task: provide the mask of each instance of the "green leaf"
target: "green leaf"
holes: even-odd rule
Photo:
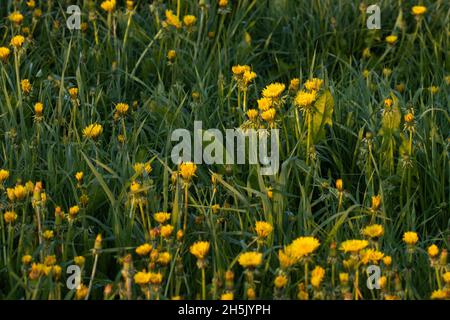
[[[315,103],[315,111],[312,117],[312,132],[313,142],[316,143],[325,137],[325,125],[333,126],[332,116],[334,109],[334,101],[330,91],[327,90],[321,95]]]

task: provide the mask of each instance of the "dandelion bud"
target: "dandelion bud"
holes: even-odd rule
[[[447,263],[447,259],[448,251],[445,249],[444,248],[441,252],[440,259],[440,264],[442,267],[446,267]]]
[[[102,248],[102,238],[101,234],[98,234],[95,240],[94,249],[96,251],[101,250]]]
[[[342,179],[337,179],[336,182],[336,188],[338,191],[339,192],[343,192],[343,183]]]
[[[254,289],[252,288],[248,288],[247,291],[247,298],[250,300],[255,300],[256,296],[256,293]]]

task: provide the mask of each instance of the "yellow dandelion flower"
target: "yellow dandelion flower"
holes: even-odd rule
[[[392,45],[396,43],[398,39],[399,38],[395,35],[390,35],[386,37],[385,40],[389,45]]]
[[[24,17],[20,12],[16,11],[10,14],[8,18],[9,18],[10,21],[18,25],[22,23],[24,19]]]
[[[218,3],[219,7],[223,8],[227,7],[228,3],[228,0],[218,0]]]
[[[336,188],[339,191],[337,192],[342,192],[344,191],[343,180],[341,179],[337,179],[335,184]]]
[[[306,81],[304,85],[307,90],[312,91],[319,91],[322,86],[323,82],[323,80],[318,78],[313,78],[311,79]]]
[[[446,284],[449,285],[450,283],[450,272],[448,271],[446,272],[442,275],[442,277],[443,279]]]
[[[2,183],[9,178],[9,171],[4,169],[0,169],[0,183]]]
[[[269,110],[272,106],[272,99],[266,98],[263,97],[263,98],[257,100],[258,107],[261,111],[265,111]]]
[[[43,235],[44,239],[49,240],[51,240],[54,236],[54,231],[52,230],[47,230],[43,232]]]
[[[161,226],[160,231],[161,236],[166,239],[170,237],[173,231],[174,227],[171,225],[163,225],[165,226]]]
[[[28,79],[25,79],[21,80],[21,86],[22,92],[26,95],[27,95],[31,92],[32,88],[30,81]]]
[[[269,223],[264,221],[257,221],[255,225],[255,230],[259,238],[267,238],[273,230],[273,226]]]
[[[294,78],[290,80],[289,88],[289,92],[290,91],[294,92],[297,91],[300,85],[300,79],[298,78]]]
[[[443,300],[449,297],[449,291],[440,289],[432,292],[431,299],[436,300]]]
[[[432,258],[436,257],[439,253],[439,248],[434,244],[432,245],[430,245],[427,250],[429,256]]]
[[[103,129],[102,125],[95,123],[89,125],[83,129],[83,136],[86,138],[94,139],[98,138],[103,131]]]
[[[287,277],[284,275],[278,275],[274,280],[274,284],[277,289],[281,289],[285,287],[287,285],[288,281]]]
[[[167,54],[167,57],[169,61],[171,61],[175,60],[175,59],[177,55],[176,51],[174,50],[169,50]]]
[[[311,273],[311,285],[315,288],[319,288],[322,281],[325,275],[325,271],[322,267],[318,266],[316,266]]]
[[[4,214],[4,220],[6,224],[10,224],[14,223],[17,219],[17,214],[13,211],[6,211]]]
[[[150,284],[154,285],[158,285],[162,283],[163,277],[161,273],[154,273],[152,272],[149,274],[150,276],[149,280]]]
[[[149,254],[152,250],[153,249],[151,245],[147,243],[145,243],[139,246],[135,249],[136,254],[138,254],[140,256],[145,256]]]
[[[7,60],[9,56],[11,51],[10,50],[9,48],[5,47],[0,47],[0,60],[3,60],[1,61],[6,62],[6,60]]]
[[[261,113],[261,117],[263,120],[268,122],[271,123],[275,120],[276,114],[276,110],[275,108],[271,108]]]
[[[243,75],[243,79],[244,85],[247,85],[254,80],[257,76],[257,74],[255,72],[251,71],[245,71]]]
[[[108,1],[103,1],[101,4],[101,8],[105,11],[109,13],[113,11],[115,11],[114,10],[116,6],[116,1],[114,0],[106,0]]]
[[[166,212],[158,212],[156,213],[155,213],[153,217],[154,217],[155,221],[156,221],[161,224],[163,224],[170,219],[171,214]]]
[[[44,110],[44,106],[43,103],[39,102],[34,105],[34,110],[36,114],[37,117],[42,116],[43,110]]]
[[[234,294],[231,292],[226,292],[228,293],[223,293],[221,296],[220,300],[233,300],[234,298]]]
[[[175,27],[177,29],[181,28],[181,23],[178,17],[174,14],[172,10],[166,10],[165,13],[166,18],[165,23],[166,21],[167,25]]]
[[[74,262],[77,266],[81,267],[84,266],[85,262],[85,257],[81,256],[75,256],[74,258]]]
[[[150,273],[145,272],[141,271],[139,272],[137,272],[134,276],[134,282],[138,285],[147,285],[150,281]]]
[[[129,109],[129,105],[125,103],[118,103],[115,108],[117,112],[121,115],[125,115]]]
[[[22,47],[25,41],[25,38],[21,35],[17,35],[12,38],[10,43],[14,48],[18,49]]]
[[[247,115],[250,121],[255,121],[259,114],[258,110],[254,109],[250,109],[247,111]]]
[[[251,70],[250,66],[246,65],[234,65],[236,66],[232,66],[232,73],[236,76],[244,76],[242,75],[246,72],[250,72]]]
[[[201,260],[205,259],[209,251],[210,247],[210,243],[207,241],[197,241],[199,242],[195,242],[190,248],[190,253],[196,257],[197,259]]]
[[[276,99],[282,94],[285,89],[285,85],[280,83],[272,83],[265,87],[262,92],[263,97],[267,98]]]
[[[79,288],[76,291],[75,296],[76,300],[81,300],[85,299],[88,293],[89,289],[83,284],[81,284]]]
[[[22,264],[28,265],[29,264],[32,262],[32,256],[30,255],[25,255],[23,256],[22,256],[21,260]]]
[[[378,238],[384,235],[384,229],[382,225],[377,224],[373,224],[366,227],[362,230],[362,234],[367,237],[372,238]]]
[[[316,251],[320,244],[319,240],[314,237],[313,237],[307,236],[309,237],[300,237],[294,240],[289,246],[292,253],[294,257],[299,258],[301,258],[309,255]]]
[[[411,10],[412,14],[415,16],[422,16],[427,10],[428,9],[424,6],[423,6],[417,5],[419,6],[413,6]]]
[[[371,199],[371,209],[374,211],[376,211],[380,208],[381,204],[381,196],[379,195],[373,195]]]
[[[185,15],[183,18],[183,22],[186,27],[190,27],[194,25],[196,23],[197,19],[194,15]]]
[[[171,256],[169,252],[160,252],[158,256],[157,263],[163,266],[165,266],[169,264],[171,259]]]
[[[240,255],[238,259],[239,264],[243,267],[253,269],[259,266],[262,262],[262,253],[256,252],[245,252]]]
[[[408,231],[410,232],[405,232],[403,236],[403,241],[408,245],[415,245],[418,241],[419,240],[418,236],[416,232]]]
[[[385,256],[383,259],[383,264],[387,266],[390,266],[392,263],[392,257],[390,256]]]
[[[349,252],[354,253],[356,253],[363,249],[367,247],[369,243],[365,240],[348,240],[341,243],[340,250],[344,251],[345,253]]]
[[[195,175],[197,168],[196,164],[195,164],[191,162],[185,162],[180,165],[180,167],[179,172],[182,178],[187,182],[189,182]]]
[[[297,94],[293,103],[297,106],[301,108],[305,108],[310,106],[315,102],[317,97],[317,93],[314,91],[309,92],[302,90],[297,93]]]
[[[361,258],[361,262],[364,264],[366,264],[370,262],[376,264],[378,264],[379,261],[383,259],[384,255],[382,252],[372,249],[365,249],[367,250],[363,250],[360,252]]]
[[[68,91],[71,98],[71,99],[76,100],[78,95],[78,88],[74,87],[73,87],[68,90]]]

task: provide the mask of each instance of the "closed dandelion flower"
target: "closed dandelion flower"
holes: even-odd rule
[[[337,179],[336,182],[336,190],[337,188],[338,192],[342,192],[344,191],[343,186],[343,180],[341,179]]]
[[[274,285],[277,289],[281,289],[285,287],[287,285],[288,281],[287,277],[284,275],[278,275],[275,279],[274,281]]]
[[[76,300],[84,300],[86,297],[89,291],[88,287],[87,287],[83,284],[82,283],[76,291],[75,296]]]
[[[162,283],[163,277],[161,273],[154,273],[152,272],[148,275],[150,275],[149,280],[150,284],[155,285],[160,285]]]
[[[376,211],[380,208],[381,204],[381,196],[379,195],[373,195],[371,199],[371,209],[372,211]]]
[[[27,190],[23,185],[19,184],[14,187],[14,195],[15,199],[19,201],[23,199],[27,196]]]
[[[264,221],[257,221],[255,225],[255,230],[258,236],[258,237],[263,239],[268,237],[273,230],[273,226],[271,224]]]
[[[396,35],[390,35],[386,37],[385,40],[389,45],[393,45],[397,42],[398,38]]]
[[[0,60],[3,60],[1,61],[6,62],[9,56],[11,51],[10,50],[9,48],[5,47],[0,47]]]
[[[30,0],[26,2],[27,6],[31,9],[35,8],[36,3],[35,0]]]
[[[442,275],[442,277],[443,279],[446,284],[449,285],[450,283],[450,272],[448,271],[446,272]]]
[[[434,244],[432,245],[430,245],[427,249],[428,255],[431,257],[429,258],[434,258],[438,256],[439,252],[439,248]]]
[[[322,282],[325,275],[325,271],[322,267],[318,266],[316,266],[311,273],[311,285],[316,289],[320,287],[321,282]]]
[[[28,79],[25,79],[21,80],[21,86],[22,92],[26,95],[28,95],[31,91],[32,87],[30,81]]]
[[[85,262],[85,258],[82,256],[77,256],[75,257],[74,258],[74,262],[77,266],[82,267],[84,266]]]
[[[78,205],[76,205],[69,208],[69,218],[73,220],[74,219],[75,219],[78,214],[80,209]]]
[[[83,182],[84,174],[81,170],[79,173],[78,171],[75,175],[75,178],[80,185]]]
[[[165,23],[166,21],[167,25],[175,27],[177,29],[181,28],[181,23],[178,17],[174,14],[172,10],[166,10],[165,13],[166,18]]]
[[[17,219],[17,214],[13,211],[6,211],[4,214],[4,220],[6,224],[10,224],[14,223]]]
[[[285,89],[285,85],[280,83],[272,83],[265,87],[262,92],[263,97],[268,98],[275,99],[279,98]]]
[[[167,57],[169,61],[171,61],[175,60],[175,59],[177,55],[175,50],[169,50],[167,54]]]
[[[0,183],[2,183],[8,179],[9,177],[9,171],[8,171],[4,169],[0,169]]]
[[[418,241],[419,240],[418,236],[416,232],[408,231],[410,232],[405,232],[403,236],[403,240],[407,245],[411,245],[411,246],[415,245]]]
[[[367,237],[370,238],[378,238],[384,235],[384,229],[382,225],[377,224],[373,224],[366,227],[362,230],[362,234]]]
[[[392,257],[390,256],[385,256],[383,259],[383,264],[388,267],[392,264]]]
[[[196,23],[197,19],[194,15],[185,15],[183,18],[183,22],[186,27],[190,27],[194,25]]]
[[[223,8],[227,7],[228,3],[228,0],[218,0],[218,3],[219,7]]]
[[[158,212],[156,213],[155,213],[153,217],[154,217],[155,221],[156,221],[160,224],[163,224],[170,219],[171,214],[166,212]]]
[[[47,230],[43,232],[43,238],[46,240],[51,240],[54,236],[54,231],[52,230]]]
[[[257,118],[259,114],[259,112],[255,109],[250,109],[247,111],[247,115],[250,121],[255,121]]]
[[[27,255],[22,256],[21,260],[22,264],[27,265],[31,263],[32,261],[32,256],[27,254]]]
[[[290,80],[289,89],[289,91],[294,92],[295,92],[299,89],[300,83],[300,79],[298,78],[294,78]]]
[[[106,0],[108,1],[103,1],[100,6],[105,11],[109,13],[113,11],[115,11],[114,10],[116,6],[116,1],[114,0]]]
[[[225,292],[227,293],[223,293],[220,298],[220,300],[225,300],[223,301],[229,300],[233,300],[234,298],[234,294],[231,292]]]
[[[449,296],[449,291],[440,289],[438,290],[433,291],[431,295],[431,299],[436,300],[442,300],[447,299],[450,295]]]
[[[428,9],[424,6],[420,6],[420,5],[418,6],[413,6],[411,10],[412,14],[417,17],[418,16],[422,16],[427,10]]]
[[[195,242],[190,248],[190,253],[200,260],[204,260],[206,257],[209,251],[210,247],[210,243],[207,241],[197,241],[199,242]]]
[[[166,251],[167,252],[163,252],[159,253],[157,260],[157,263],[163,266],[165,266],[169,264],[171,259],[171,257],[170,253]]]
[[[95,123],[93,124],[91,124],[83,129],[83,136],[86,138],[90,139],[94,139],[98,138],[103,131],[103,129],[102,125]]]
[[[346,253],[350,252],[352,253],[356,253],[363,249],[367,247],[369,243],[365,240],[348,240],[341,243],[340,250],[344,251]]]
[[[123,116],[124,115],[126,114],[129,109],[129,105],[125,103],[118,103],[115,108],[118,113]]]
[[[174,228],[172,225],[165,225],[160,227],[160,233],[162,237],[167,239],[168,238],[171,236]]]
[[[247,252],[241,254],[238,259],[239,264],[243,267],[249,269],[253,269],[259,266],[262,262],[262,253],[256,252]]]
[[[307,90],[312,91],[318,91],[321,89],[323,82],[323,80],[318,78],[313,78],[311,79],[306,81],[304,85]]]
[[[151,245],[147,243],[144,243],[136,248],[135,251],[139,256],[147,256],[152,250],[153,249]]]
[[[438,93],[439,91],[439,87],[435,86],[430,86],[428,89],[432,95],[434,95]]]
[[[43,117],[42,116],[42,112],[43,114],[44,107],[43,103],[42,103],[39,102],[34,105],[34,110],[37,118]]]
[[[69,89],[68,90],[69,94],[72,100],[76,100],[78,95],[78,88],[74,87],[73,87]]]
[[[183,162],[185,163],[181,163],[180,167],[179,172],[181,176],[185,182],[189,182],[195,175],[197,168],[197,167],[194,163],[190,162]]]
[[[24,17],[20,12],[16,11],[10,14],[8,18],[9,20],[17,25],[21,24],[23,21]]]

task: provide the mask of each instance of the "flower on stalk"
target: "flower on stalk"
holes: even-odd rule
[[[318,266],[316,266],[311,273],[311,284],[315,289],[319,289],[321,283],[325,275],[325,271],[322,267]]]
[[[101,8],[105,11],[109,13],[113,11],[115,11],[114,10],[116,6],[116,0],[106,0],[108,1],[103,1],[101,4]]]
[[[382,225],[377,224],[373,224],[373,225],[366,226],[362,231],[362,234],[367,237],[373,239],[377,239],[382,236],[383,236],[384,232],[384,229]]]
[[[24,79],[22,80],[21,81],[21,88],[24,95],[28,95],[31,92],[32,88],[30,81],[28,79]]]
[[[396,35],[390,35],[386,37],[385,40],[389,45],[393,45],[397,42],[398,38]]]
[[[191,245],[190,249],[190,253],[196,257],[197,259],[197,265],[199,269],[204,269],[206,266],[206,256],[208,255],[210,248],[210,243],[207,241],[198,241]]]
[[[412,14],[416,17],[419,17],[423,15],[427,10],[428,9],[424,6],[417,5],[419,6],[413,6],[411,10]]]
[[[9,48],[5,47],[0,47],[0,60],[1,60],[6,63],[7,60],[9,56],[11,51],[10,50]]]
[[[83,135],[85,138],[92,139],[97,139],[103,131],[103,129],[102,125],[95,123],[89,125],[83,129]]]
[[[23,22],[24,18],[24,17],[19,11],[15,11],[10,14],[8,18],[9,20],[17,25],[19,25]]]
[[[153,249],[151,245],[147,243],[144,243],[136,248],[135,251],[139,256],[147,256],[152,250]]]
[[[275,100],[279,98],[285,89],[285,85],[277,82],[268,85],[263,89],[262,93],[263,97],[273,99],[271,100]]]
[[[268,237],[273,230],[273,226],[271,224],[264,221],[257,221],[255,224],[255,230],[257,234],[260,239],[264,239]]]
[[[4,220],[6,224],[10,224],[14,223],[17,219],[17,214],[13,211],[6,211],[4,214]]]
[[[194,177],[197,169],[197,165],[191,162],[184,162],[180,164],[180,167],[179,172],[184,181],[187,183],[191,181],[192,177]]]
[[[418,236],[416,232],[408,231],[409,232],[405,232],[403,236],[403,240],[406,244],[410,246],[414,246],[418,241],[419,240]]]
[[[129,109],[129,105],[125,103],[118,103],[115,108],[119,115],[124,116],[127,112]]]
[[[171,214],[166,212],[158,212],[156,213],[155,213],[153,217],[154,217],[155,221],[156,221],[160,224],[163,224],[170,219]]]
[[[323,80],[318,78],[313,78],[311,79],[306,81],[304,85],[307,90],[312,91],[319,91],[322,86],[323,82]]]
[[[247,269],[254,269],[259,266],[262,262],[262,253],[256,252],[245,252],[240,255],[238,259],[239,264],[243,267]]]
[[[9,171],[4,169],[0,169],[0,184],[1,184],[9,178]]]
[[[368,246],[368,241],[364,240],[353,239],[351,240],[347,240],[342,243],[341,242],[340,250],[344,251],[346,253],[350,252],[351,253],[357,253]]]
[[[178,17],[174,14],[172,10],[166,10],[165,13],[166,18],[165,22],[167,25],[175,27],[177,29],[181,28],[182,25]]]

